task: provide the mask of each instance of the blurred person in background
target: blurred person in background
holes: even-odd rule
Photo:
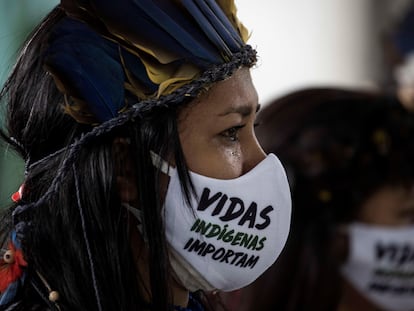
[[[406,111],[397,98],[378,94],[331,88],[300,90],[277,99],[264,108],[258,117],[257,135],[266,152],[276,152],[286,168],[292,191],[292,226],[287,245],[276,263],[252,285],[227,297],[229,303],[238,305],[232,310],[335,311],[414,311],[414,115]]]

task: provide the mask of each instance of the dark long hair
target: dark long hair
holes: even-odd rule
[[[35,208],[25,211],[17,220],[25,224],[25,234],[22,243],[23,253],[28,264],[24,286],[7,310],[55,310],[55,305],[48,300],[48,287],[60,293],[58,304],[61,310],[99,310],[133,310],[168,310],[171,296],[167,283],[169,265],[161,213],[159,171],[152,165],[149,155],[153,150],[165,158],[174,157],[185,189],[190,189],[186,167],[177,131],[177,109],[165,107],[154,109],[139,120],[129,122],[83,146],[77,156],[74,166],[66,172],[62,181],[52,196]],[[57,89],[52,78],[43,67],[42,55],[51,29],[65,14],[56,7],[32,34],[20,54],[18,61],[1,93],[1,102],[7,105],[7,117],[6,128],[1,131],[2,138],[13,147],[27,163],[27,169],[22,203],[37,202],[48,189],[67,154],[64,148],[77,140],[93,128],[89,125],[79,124],[63,111],[64,96]],[[151,307],[144,300],[143,277],[139,276],[131,249],[129,215],[122,206],[115,178],[123,168],[114,145],[114,140],[120,137],[128,140],[128,154],[133,158],[139,205],[143,212],[144,233],[147,239],[149,252],[148,267],[150,277]],[[4,246],[14,225],[11,215],[20,206],[16,204],[2,212],[1,230]]]
[[[286,246],[278,260],[258,281],[244,292],[254,297],[250,310],[319,311],[332,311],[337,309],[341,293],[341,283],[339,269],[346,248],[342,247],[338,238],[338,227],[355,219],[358,209],[371,194],[383,186],[390,185],[411,185],[414,180],[414,116],[403,109],[396,97],[380,94],[331,88],[317,88],[297,91],[275,100],[263,109],[258,118],[257,136],[265,151],[277,154],[286,168],[291,186],[293,209],[291,232]]]

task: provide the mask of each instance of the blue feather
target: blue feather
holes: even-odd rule
[[[123,85],[125,78],[124,72],[119,60],[118,47],[117,45],[101,37],[82,23],[67,18],[60,23],[54,30],[53,42],[50,46],[45,55],[46,59],[45,63],[57,77],[65,81],[64,85],[71,89],[72,95],[87,103],[91,113],[101,122],[115,117],[125,104],[124,97],[124,87]]]
[[[24,280],[20,279],[10,284],[5,292],[1,294],[0,299],[0,306],[4,306],[12,302],[16,295],[20,287],[20,286]]]
[[[177,1],[155,0],[120,0],[116,2],[109,0],[83,0],[81,5],[86,9],[93,10],[90,14],[97,14],[106,25],[109,30],[122,35],[130,45],[133,42],[156,47],[167,50],[184,59],[188,60],[204,69],[213,64],[221,63],[223,54],[227,56],[239,50],[243,43],[237,31],[222,11],[215,1],[209,0],[196,1],[192,0]],[[69,1],[62,1],[64,6],[73,8],[73,4]]]
[[[175,15],[172,19],[151,1],[146,1],[144,6],[139,2],[128,0],[120,0],[115,3],[111,0],[94,0],[92,5],[99,15],[103,16],[103,20],[111,25],[109,26],[124,34],[124,37],[128,37],[130,41],[134,40],[137,42],[167,50],[175,54],[180,57],[189,59],[196,63],[206,67],[212,64],[221,62],[219,51],[210,47],[200,40],[195,40],[189,35],[188,30],[197,30],[193,27],[185,29],[175,22]]]
[[[56,26],[50,40],[50,45],[45,54],[45,63],[65,93],[73,98],[75,103],[70,112],[74,115],[78,106],[81,110],[77,117],[87,119],[93,117],[100,123],[117,116],[122,109],[142,95],[149,96],[154,95],[158,90],[159,85],[151,81],[142,60],[149,64],[151,69],[159,68],[162,75],[169,78],[171,73],[180,72],[182,64],[189,64],[197,66],[188,76],[227,60],[244,45],[239,33],[217,3],[213,0],[117,0],[61,0],[61,6],[66,12],[68,16]],[[147,49],[156,54],[155,58]],[[83,110],[86,103],[87,111]]]
[[[183,0],[182,3],[194,18],[207,36],[210,41],[221,51],[226,55],[231,55],[231,52],[229,48],[223,40],[217,33],[214,27],[210,23],[208,19],[204,16],[203,12],[199,10],[199,8],[194,2],[194,0]]]
[[[181,18],[182,13],[177,10],[171,10],[171,5],[165,12],[156,1],[148,0],[133,0],[133,3],[137,6],[155,23],[166,33],[170,35],[180,45],[187,51],[192,59],[197,58],[203,59],[210,63],[220,63],[220,54],[215,51],[214,53],[212,49],[206,49],[205,44],[202,40],[195,40],[192,33],[197,33],[197,28],[191,27],[185,28],[177,22],[185,20],[184,18]],[[194,30],[190,34],[190,30]]]
[[[239,34],[222,10],[216,2],[215,0],[196,0],[200,8],[202,8],[204,12],[208,17],[210,21],[214,26],[216,30],[223,38],[223,39],[232,51],[233,52],[237,52],[244,44]]]

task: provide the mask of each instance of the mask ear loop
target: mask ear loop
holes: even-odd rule
[[[170,165],[156,153],[152,151],[150,151],[151,161],[152,159],[152,164],[157,168],[163,173],[171,177],[173,173],[175,170],[175,168]]]
[[[73,163],[72,166],[73,174],[75,183],[77,203],[78,208],[81,220],[82,227],[84,238],[85,243],[88,255],[89,263],[90,265],[93,284],[98,310],[102,311],[102,308],[100,296],[96,278],[95,267],[91,250],[89,241],[86,230],[86,225],[83,208],[82,207],[80,198],[79,183],[75,163]]]

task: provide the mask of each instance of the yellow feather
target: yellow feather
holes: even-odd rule
[[[241,22],[237,17],[237,9],[234,0],[216,0],[218,5],[222,8],[223,11],[226,15],[235,28],[237,29],[244,43],[246,43],[250,36],[249,32],[247,29]]]

